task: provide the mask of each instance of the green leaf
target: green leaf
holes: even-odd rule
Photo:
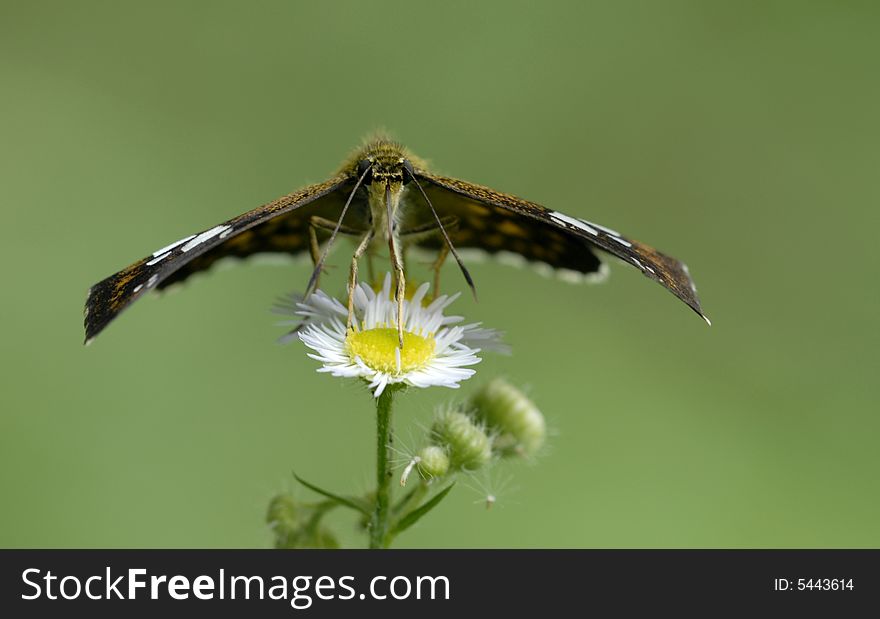
[[[424,491],[421,483],[411,490],[398,500],[392,508],[392,514],[397,515],[404,509],[417,493]]]
[[[357,497],[343,496],[325,490],[308,482],[301,478],[295,473],[293,473],[296,480],[309,489],[330,499],[341,505],[346,506],[365,515],[370,515],[372,506],[366,501]]]
[[[454,486],[456,482],[453,482],[429,500],[419,507],[410,512],[398,521],[389,534],[390,538],[395,536],[412,526],[441,502]]]

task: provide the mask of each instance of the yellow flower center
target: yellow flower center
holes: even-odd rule
[[[397,330],[392,328],[376,328],[357,332],[350,331],[346,339],[346,350],[352,358],[359,357],[366,365],[372,369],[394,375],[418,369],[430,361],[434,354],[436,343],[433,337],[425,337],[404,331],[403,348],[399,351],[400,359],[398,368],[397,352],[399,342]]]

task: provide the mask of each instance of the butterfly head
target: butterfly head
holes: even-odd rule
[[[401,203],[401,198],[407,187],[414,177],[416,167],[420,168],[424,166],[422,161],[414,157],[402,146],[383,137],[369,142],[357,151],[346,163],[344,170],[352,178],[359,181],[366,189],[368,196],[374,223],[378,229],[387,228],[388,216],[394,221],[399,217],[398,207]]]
[[[359,178],[363,176],[362,183],[369,186],[375,184],[381,185],[384,190],[384,185],[403,186],[411,181],[414,171],[413,157],[406,150],[403,146],[385,139],[377,139],[368,143],[357,152],[348,162],[348,173]]]

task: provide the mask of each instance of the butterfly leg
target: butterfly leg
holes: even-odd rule
[[[441,269],[449,253],[449,249],[447,245],[444,244],[440,250],[437,258],[430,268],[434,271],[433,292],[433,298],[436,299],[440,294],[440,277]]]
[[[349,277],[348,288],[348,308],[347,329],[352,330],[354,322],[354,295],[357,284],[358,274],[358,259],[367,251],[375,233],[370,229],[362,238],[352,258]]]
[[[318,230],[331,233],[338,227],[338,232],[348,236],[360,237],[364,234],[364,230],[360,230],[348,226],[340,225],[333,221],[317,216],[313,216],[309,218],[310,255],[313,263],[314,271],[306,293],[309,294],[318,288],[318,282],[320,275],[327,269],[323,263],[326,256],[322,255],[318,238]]]
[[[432,222],[406,230],[402,233],[402,237],[405,238],[408,244],[417,244],[433,237],[440,237],[441,245],[437,258],[429,268],[434,272],[433,285],[433,298],[437,298],[439,294],[440,271],[450,251],[449,246],[445,243],[440,228],[437,223],[432,221]],[[454,231],[458,228],[460,220],[454,216],[441,218],[441,225],[448,231]]]
[[[317,235],[317,228],[310,222],[309,226],[310,248],[310,254],[313,265],[313,268],[317,268],[320,261],[320,247]],[[318,284],[318,278],[315,278],[315,288]]]
[[[440,228],[436,222],[432,221],[431,222],[423,224],[401,231],[401,236],[408,244],[417,243],[438,236],[442,239],[442,234]],[[449,216],[441,219],[441,223],[445,229],[454,231],[458,228],[460,221],[458,217],[454,216]]]
[[[405,298],[406,282],[402,256],[399,251],[400,242],[396,243],[393,234],[389,239],[389,254],[396,284],[395,299],[397,303],[397,327],[399,339],[399,349],[403,348],[404,317],[403,310],[403,303]]]

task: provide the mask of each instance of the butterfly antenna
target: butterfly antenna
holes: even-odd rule
[[[313,293],[324,264],[333,243],[343,222],[344,218],[356,192],[362,184],[364,179],[373,167],[372,164],[362,172],[347,199],[345,203],[335,227],[315,267],[308,283],[304,297],[305,300]]]
[[[403,168],[406,172],[415,183],[420,192],[430,209],[435,219],[447,245],[450,251],[457,263],[464,277],[472,292],[474,299],[478,299],[474,282],[469,272],[463,263],[447,232],[440,219],[433,205],[415,175],[406,168]]]

